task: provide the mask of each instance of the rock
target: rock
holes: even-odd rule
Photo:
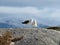
[[[60,32],[55,30],[45,29],[33,28],[26,28],[20,29],[16,28],[14,29],[0,29],[0,32],[5,32],[7,30],[12,32],[14,37],[19,37],[23,35],[25,37],[20,41],[16,42],[16,44],[14,45],[60,45]]]

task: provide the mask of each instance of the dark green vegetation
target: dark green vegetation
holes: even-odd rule
[[[60,31],[60,27],[56,27],[58,26],[54,27],[49,27],[46,29],[51,29]]]

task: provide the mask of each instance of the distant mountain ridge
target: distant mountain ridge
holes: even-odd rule
[[[15,26],[4,23],[0,23],[0,28],[12,28],[10,27],[15,28],[13,27]]]
[[[48,25],[40,24],[38,24],[38,28],[45,28],[50,27]]]
[[[25,26],[21,24],[16,25],[15,23],[14,25],[12,24],[4,23],[0,23],[0,28],[28,28],[27,25]],[[37,28],[47,28],[49,26],[46,25],[40,24],[39,23]],[[30,28],[32,28],[31,26]]]

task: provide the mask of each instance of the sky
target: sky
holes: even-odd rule
[[[6,15],[3,14],[5,14],[9,16],[13,16],[13,17],[16,16],[20,17],[22,13],[23,16],[24,14],[27,15],[25,14],[30,15],[36,16],[42,19],[44,21],[41,21],[45,23],[45,24],[54,25],[60,25],[59,22],[60,24],[60,0],[0,0],[0,16],[1,18]],[[49,23],[46,23],[47,21]],[[11,14],[12,15],[10,15],[10,14]]]

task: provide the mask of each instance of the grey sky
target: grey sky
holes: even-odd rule
[[[60,19],[60,0],[0,0],[0,14],[1,14],[0,17],[3,19],[7,14],[8,16],[13,16],[14,17],[15,16],[15,17],[18,16],[18,17],[21,17],[21,13],[22,13],[22,16],[24,14],[24,18],[26,16],[27,13],[29,17],[30,17],[29,15],[31,15],[31,16],[34,15],[34,16],[38,16],[39,18],[43,18],[43,20],[42,21],[45,23],[46,22],[48,23],[49,22],[50,24],[53,24],[54,23],[54,26],[55,24],[60,24],[60,20],[59,19]],[[53,21],[55,21],[55,23],[54,22],[52,22],[52,19],[53,19]],[[3,16],[1,17],[2,14],[3,14]],[[56,23],[56,22],[59,22],[59,23]],[[3,13],[1,14],[1,13]],[[5,14],[6,13],[6,15]],[[2,17],[4,17],[2,18]],[[11,15],[10,15],[11,14]],[[4,15],[5,15],[5,16]],[[50,22],[51,22],[51,23]]]
[[[42,7],[60,7],[59,4],[60,6],[60,0],[0,0],[0,6],[14,6],[18,7],[25,6],[29,6]]]

